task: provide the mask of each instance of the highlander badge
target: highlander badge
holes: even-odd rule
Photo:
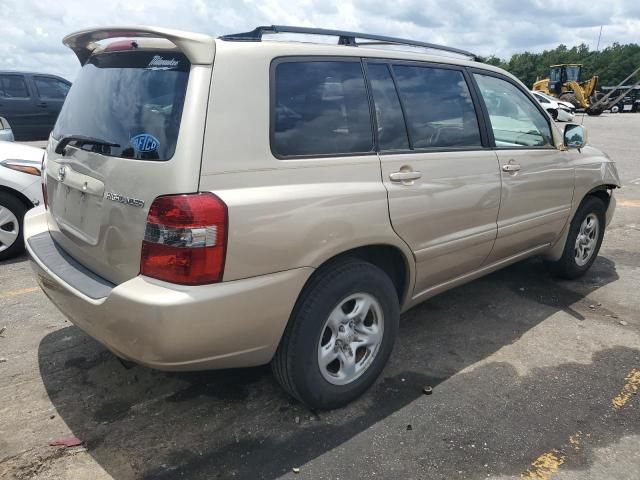
[[[125,196],[118,194],[110,192],[106,192],[104,197],[108,200],[136,207],[143,208],[145,203],[144,200],[139,199]]]

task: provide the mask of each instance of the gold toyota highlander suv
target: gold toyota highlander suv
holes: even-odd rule
[[[368,34],[292,27],[272,26],[219,38],[152,27],[99,28],[74,33],[63,40],[83,64],[51,135],[43,163],[44,205],[28,213],[23,234],[38,281],[47,296],[71,321],[122,358],[167,371],[256,366],[271,362],[276,378],[292,396],[315,408],[336,408],[356,398],[372,384],[391,355],[401,312],[436,294],[533,255],[543,255],[552,273],[569,279],[582,275],[594,262],[615,207],[613,192],[620,184],[615,164],[603,153],[587,145],[583,126],[568,124],[563,135],[521,82],[505,71],[477,61],[472,54],[455,48]],[[310,34],[338,39],[331,43],[310,43]]]

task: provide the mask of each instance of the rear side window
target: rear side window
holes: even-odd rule
[[[50,77],[34,76],[34,80],[37,91],[40,98],[55,99],[63,100],[66,96],[70,88],[70,85],[60,80]]]
[[[368,100],[362,68],[360,62],[336,61],[293,61],[276,64],[275,73],[275,89],[272,148],[274,154],[281,156],[334,155],[364,153],[373,151],[373,138]]]
[[[85,143],[82,148],[113,156],[146,160],[168,160],[174,155],[178,136],[190,68],[188,60],[184,55],[173,51],[156,51],[141,50],[134,51],[103,53],[90,58],[78,75],[67,96],[53,131],[53,137],[59,140],[66,136],[84,136],[120,146],[114,147]]]
[[[457,70],[418,66],[394,65],[393,69],[396,77],[398,88],[405,110],[409,132],[413,148],[481,147],[480,131],[470,92],[462,72]]]
[[[408,139],[403,115],[401,106],[389,68],[386,64],[369,64],[367,68],[368,70],[368,75],[374,100],[377,125],[379,146],[380,150],[398,150],[409,149]]]
[[[24,77],[20,75],[0,75],[0,96],[7,98],[28,98],[29,96]]]

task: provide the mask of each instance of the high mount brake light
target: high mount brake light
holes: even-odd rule
[[[212,193],[198,193],[194,194],[170,195],[157,197],[152,204],[148,214],[141,258],[141,274],[172,283],[191,285],[209,284],[222,281],[226,252],[228,217],[226,204]]]

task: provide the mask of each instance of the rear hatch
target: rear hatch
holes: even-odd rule
[[[198,190],[207,100],[213,65],[195,65],[184,53],[168,42],[152,42],[153,48],[143,48],[143,42],[128,40],[102,49],[88,58],[74,82],[55,125],[47,150],[45,181],[48,199],[49,227],[52,237],[66,252],[95,273],[116,284],[136,276],[140,270],[140,257],[147,215],[153,200],[160,195],[194,192]]]

